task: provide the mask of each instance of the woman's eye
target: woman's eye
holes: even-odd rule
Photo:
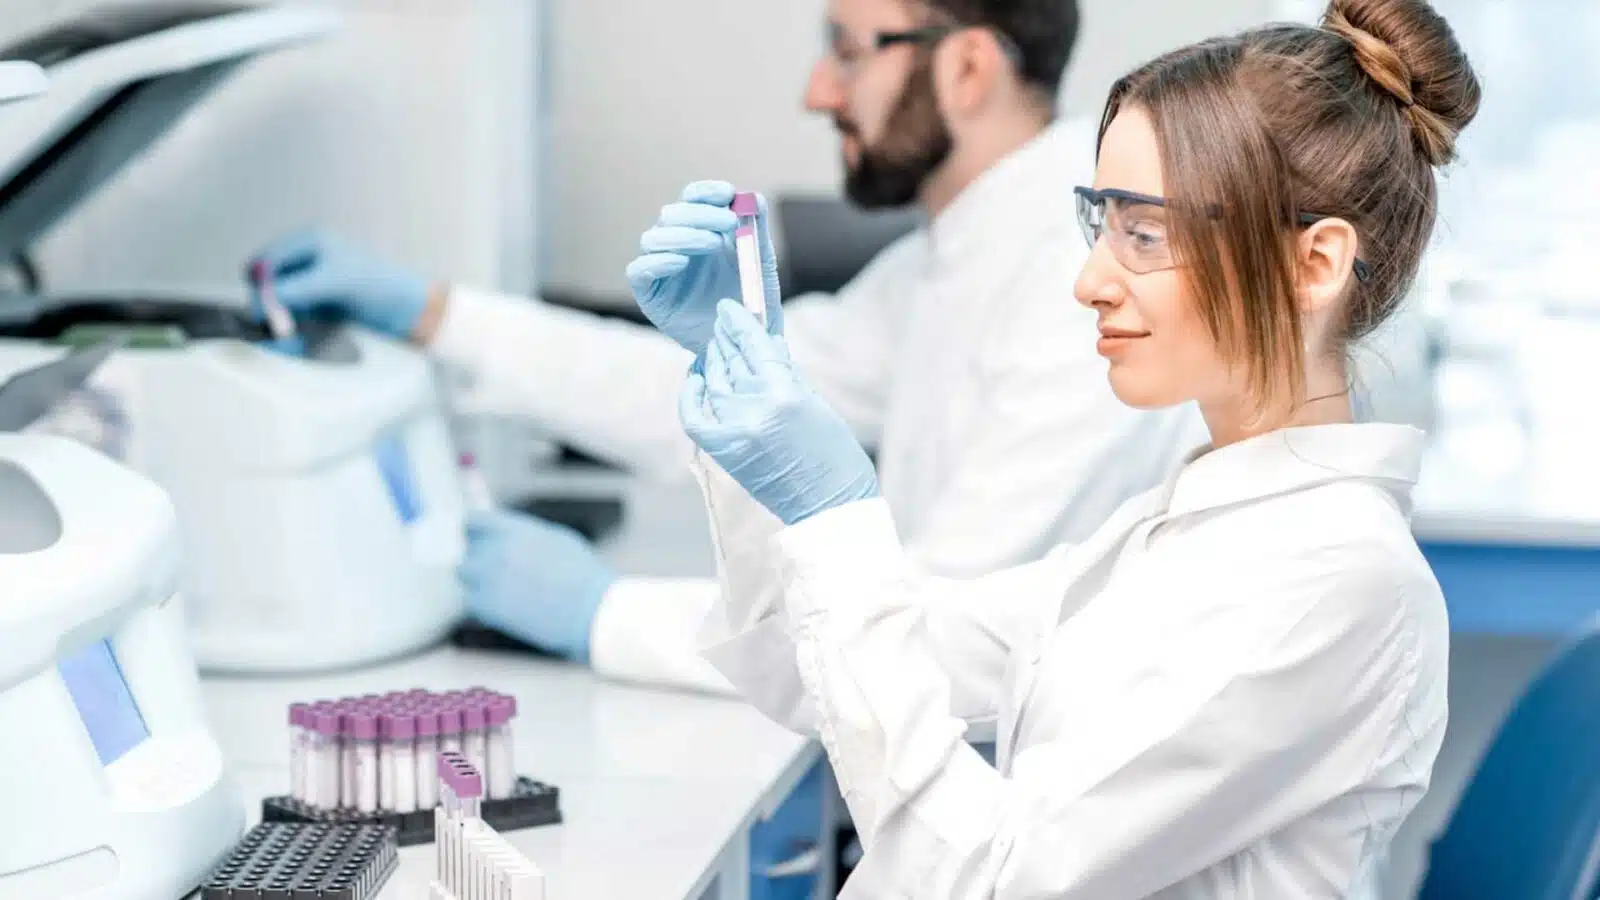
[[[1124,234],[1134,248],[1141,250],[1156,250],[1165,244],[1164,232],[1154,227],[1138,225],[1133,225],[1124,229]]]

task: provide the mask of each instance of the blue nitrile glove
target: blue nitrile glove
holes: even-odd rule
[[[691,183],[683,190],[682,201],[663,207],[657,224],[641,236],[640,255],[627,266],[626,276],[640,310],[661,331],[694,354],[699,354],[710,340],[719,299],[740,296],[740,282],[734,242],[737,218],[730,208],[736,190],[726,182],[704,181]],[[769,334],[782,334],[780,291],[777,265],[769,230],[766,199],[758,196],[759,207],[758,226],[760,255]]]
[[[252,277],[258,263],[264,263],[273,280],[273,289],[278,301],[297,317],[314,311],[329,310],[388,336],[403,340],[411,336],[426,305],[430,284],[423,278],[386,261],[344,239],[318,231],[303,231],[277,240],[250,260],[244,269],[254,311],[261,316],[259,286]]]
[[[880,494],[874,466],[842,418],[809,389],[792,363],[782,339],[766,334],[752,315],[736,301],[725,300],[719,305],[713,338],[701,362],[690,371],[680,398],[680,416],[690,438],[761,504],[790,526],[827,509]]]
[[[482,623],[539,648],[583,664],[588,664],[591,627],[603,598],[616,579],[615,573],[576,531],[537,518],[508,511],[499,510],[474,514],[468,521],[466,557],[459,570],[469,613]]]

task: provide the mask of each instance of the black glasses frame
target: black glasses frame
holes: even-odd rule
[[[948,25],[935,25],[900,31],[875,33],[868,46],[872,51],[877,52],[899,45],[933,46],[950,35],[974,26]],[[1017,70],[1022,70],[1024,61],[1020,47],[1007,35],[995,29],[988,29],[1001,46],[1002,51]],[[831,21],[828,25],[830,43],[837,45],[843,29]]]
[[[1074,193],[1093,205],[1103,207],[1106,200],[1119,200],[1125,202],[1165,208],[1167,203],[1164,198],[1113,188],[1098,190],[1080,186],[1074,188]],[[1365,283],[1371,279],[1371,265],[1358,257],[1354,262],[1354,273],[1358,282]],[[1331,216],[1310,212],[1301,212],[1297,218],[1299,227],[1308,227]],[[1220,218],[1222,214],[1220,207],[1215,207],[1210,210],[1211,218]]]

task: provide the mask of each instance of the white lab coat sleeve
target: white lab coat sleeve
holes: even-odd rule
[[[1076,643],[1077,650],[1105,659],[1104,678],[1091,685],[1035,683],[1023,722],[1050,736],[1027,744],[1004,777],[963,741],[963,725],[949,712],[951,683],[912,572],[885,509],[854,503],[819,515],[780,534],[778,555],[806,695],[866,852],[841,896],[848,898],[1058,898],[1064,900],[1146,897],[1208,868],[1358,787],[1376,770],[1396,729],[1405,728],[1404,705],[1417,676],[1414,626],[1404,618],[1397,585],[1326,573],[1292,584],[1283,573],[1229,584],[1169,584],[1169,589],[1228,591],[1226,603],[1202,603],[1194,621],[1152,624],[1148,646],[1105,646],[1104,634]],[[1081,613],[1058,628],[1085,627]],[[1343,894],[1348,885],[1331,885],[1326,895]]]
[[[701,632],[702,652],[748,701],[777,722],[804,734],[818,733],[814,696],[803,690],[791,621],[782,610],[783,587],[774,564],[773,541],[783,524],[752,499],[710,459],[700,455],[696,465],[710,515],[723,589]],[[973,726],[979,733],[994,723],[1007,661],[1019,635],[1032,632],[1038,613],[1033,598],[1049,595],[1036,585],[1056,580],[1065,549],[1031,565],[1018,567],[968,582],[957,582],[907,570],[907,577],[915,577],[928,638],[946,664],[948,692],[943,709],[966,727]],[[888,505],[879,499],[849,505],[850,515],[876,516],[889,523]]]
[[[608,590],[597,611],[590,637],[590,663],[595,673],[614,680],[723,696],[735,695],[732,685],[698,652],[698,630],[717,600],[718,584],[709,578],[622,577]]]
[[[1162,444],[1176,439],[1153,426],[1163,420],[1125,406],[1109,389],[1106,361],[1096,352],[1097,315],[1074,301],[1069,293],[1082,256],[1057,250],[1082,243],[1063,235],[1040,242],[1052,249],[1016,275],[1013,288],[987,318],[975,365],[975,418],[962,424],[962,439],[946,452],[956,452],[941,489],[915,521],[901,523],[907,547],[920,567],[951,577],[971,577],[1036,559],[1057,543],[1084,540],[1125,497],[1153,486],[1158,466],[1178,455]]]
[[[807,294],[787,302],[784,308],[784,337],[796,366],[805,375],[808,385],[834,409],[864,444],[873,445],[880,439],[887,413],[890,378],[902,318],[894,308],[896,291],[903,292],[921,276],[918,265],[927,236],[920,232],[907,235],[878,254],[856,277],[835,295]]]
[[[677,418],[676,398],[692,358],[688,352],[654,329],[548,304],[538,300],[454,287],[443,320],[430,348],[437,359],[466,376],[467,386],[453,399],[461,411],[525,417],[557,437],[590,454],[651,478],[667,481],[683,479],[693,449]]]

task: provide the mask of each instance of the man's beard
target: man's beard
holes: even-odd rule
[[[886,122],[880,142],[869,146],[853,123],[837,117],[834,122],[841,135],[855,136],[861,149],[855,166],[847,168],[845,191],[849,200],[861,209],[885,209],[903,207],[916,201],[924,183],[949,157],[953,146],[951,134],[938,109],[930,64],[921,64],[914,70]]]

